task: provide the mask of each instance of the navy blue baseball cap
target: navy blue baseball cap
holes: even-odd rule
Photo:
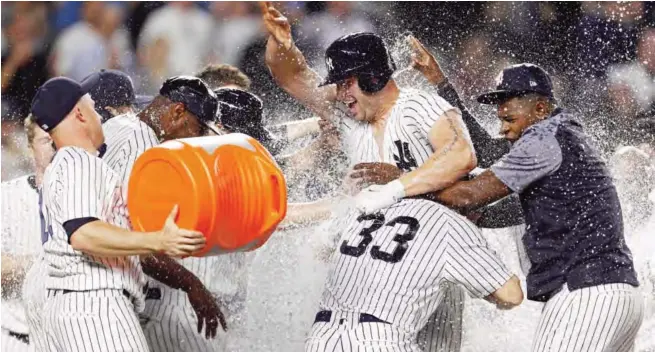
[[[30,110],[35,119],[35,121],[45,132],[50,132],[70,113],[81,98],[92,90],[99,83],[99,76],[97,73],[89,76],[79,83],[67,77],[56,77],[49,80],[39,87],[32,101]]]
[[[124,106],[132,106],[139,107],[152,101],[152,97],[144,96],[136,96],[135,89],[132,80],[128,75],[121,71],[109,69],[102,69],[97,73],[99,76],[99,82],[89,93],[94,101],[96,110],[103,118],[103,122],[109,119],[113,116],[104,108],[109,107],[114,108]]]
[[[491,92],[480,95],[477,99],[478,102],[484,104],[499,104],[511,98],[517,97],[532,93],[536,93],[540,95],[554,99],[552,82],[547,72],[539,66],[528,63],[523,63],[504,68],[496,79],[496,90]]]
[[[184,104],[185,108],[196,116],[203,123],[215,122],[218,107],[218,103],[216,95],[201,79],[191,76],[178,76],[167,79],[163,84],[159,93],[174,102]]]

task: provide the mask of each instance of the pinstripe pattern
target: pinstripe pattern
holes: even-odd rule
[[[191,307],[188,303],[183,306],[155,304],[150,306],[151,299],[146,302],[149,320],[144,327],[144,333],[149,345],[154,352],[202,351],[213,352],[211,351],[221,352],[225,350],[224,344],[226,340],[224,334],[220,328],[215,339],[211,339],[207,340],[203,335],[197,333],[197,316]]]
[[[349,216],[348,225],[341,235],[342,248],[333,254],[332,263],[319,309],[337,312],[353,312],[370,314],[384,321],[391,323],[395,332],[384,339],[403,338],[394,341],[400,345],[416,345],[417,334],[426,324],[432,314],[443,300],[445,295],[444,285],[455,284],[463,286],[475,297],[485,297],[503,285],[511,276],[497,257],[488,247],[479,230],[470,222],[439,204],[425,200],[407,199],[381,211],[384,220],[364,220],[356,214]],[[393,227],[387,224],[402,216],[415,218],[420,225],[413,239],[402,244],[399,238],[407,232],[408,225],[396,223]],[[360,255],[344,253],[344,243],[356,248],[366,241],[365,232],[374,226],[377,221],[378,225],[364,251]],[[374,257],[368,251],[396,252],[399,247],[407,248],[400,260],[393,262]],[[311,336],[311,346],[326,337],[326,332]],[[321,332],[315,327],[312,334]]]
[[[330,322],[318,322],[313,325],[310,336],[306,341],[305,352],[341,351],[345,352],[352,351],[365,351],[414,352],[422,351],[414,341],[412,335],[403,332],[393,325],[382,323],[358,323],[359,314],[350,312],[334,312]]]
[[[644,301],[638,289],[628,284],[607,284],[580,289],[570,292],[566,286],[546,303],[539,322],[532,348],[532,352],[611,352],[625,352],[633,350],[636,336],[643,319]]]
[[[220,345],[220,337],[207,341],[205,337],[196,332],[197,320],[185,292],[173,289],[155,280],[150,279],[148,284],[149,288],[159,288],[161,292],[161,300],[147,300],[143,314],[149,321],[145,329],[146,338],[155,351],[175,350],[186,346],[184,350],[208,350]],[[112,118],[103,124],[103,130],[106,137],[107,151],[103,159],[119,176],[123,185],[125,199],[127,199],[127,186],[132,169],[139,156],[148,149],[159,144],[154,131],[134,114],[125,114]],[[195,274],[206,286],[213,293],[231,297],[238,293],[245,298],[247,279],[244,253],[235,253],[221,256],[200,258],[189,258],[178,261],[186,268]]]
[[[149,351],[146,341],[134,311],[134,305],[117,289],[70,292],[65,294],[60,291],[49,290],[49,295],[44,312],[46,331],[48,335],[50,350],[55,351],[69,351],[73,352],[86,351]]]
[[[1,216],[2,236],[2,253],[17,255],[39,255],[42,251],[42,246],[40,238],[41,233],[37,190],[30,183],[30,177],[33,181],[33,174],[4,182],[1,186],[2,208]],[[7,294],[7,288],[3,288],[1,311],[2,318],[1,323],[2,328],[21,334],[29,334],[24,303],[20,298],[20,287],[15,287],[16,294]]]
[[[344,147],[352,165],[362,162],[385,162],[394,164],[405,171],[410,171],[425,163],[434,152],[433,147],[429,139],[429,132],[435,122],[447,111],[454,108],[440,96],[418,90],[402,89],[400,95],[386,122],[382,152],[381,156],[372,128],[368,123],[358,122],[348,117],[342,110],[336,110],[339,121],[340,132]],[[459,301],[457,306],[453,307],[448,306],[444,303],[440,304],[434,314],[440,319],[430,319],[425,331],[439,331],[441,334],[421,334],[421,344],[441,349],[436,350],[446,351],[448,346],[454,346],[451,350],[456,351],[461,344],[461,327],[454,331],[457,326],[452,322],[461,322],[461,316],[463,309],[463,301]],[[456,296],[462,295],[461,288],[453,287],[452,289],[461,291],[452,293]],[[429,336],[439,339],[434,341],[425,341]]]
[[[453,109],[451,105],[438,95],[410,89],[401,89],[400,95],[390,114],[385,126],[383,156],[380,155],[374,136],[372,127],[369,123],[357,121],[347,116],[340,110],[335,110],[338,117],[340,132],[344,147],[352,165],[363,162],[385,162],[396,164],[394,156],[400,157],[396,142],[407,143],[412,157],[418,162],[413,169],[425,163],[434,151],[428,137],[431,126],[447,111]]]
[[[465,292],[460,286],[449,284],[443,288],[444,292],[444,297],[434,313],[429,319],[425,326],[418,334],[418,343],[421,349],[425,352],[458,352],[461,348],[463,311],[465,298]]]
[[[47,344],[45,335],[43,311],[45,304],[47,294],[45,286],[48,267],[42,255],[37,258],[32,266],[26,274],[23,284],[22,292],[30,338],[30,344],[38,351],[46,351]]]
[[[30,346],[26,343],[20,340],[13,336],[9,336],[9,330],[2,328],[1,339],[1,343],[0,350],[4,351],[19,352],[26,352],[30,351]]]
[[[107,289],[126,289],[135,299],[137,312],[143,309],[144,297],[142,289],[145,284],[145,277],[142,272],[138,256],[110,258],[91,256],[75,250],[70,246],[63,223],[71,219],[93,217],[123,228],[129,228],[129,222],[119,177],[99,158],[78,147],[64,147],[59,150],[46,170],[43,185],[43,213],[47,224],[52,230],[51,238],[44,244],[45,258],[49,266],[49,275],[46,281],[46,288],[80,291]]]
[[[106,138],[107,150],[103,159],[111,169],[115,171],[122,182],[124,186],[124,194],[126,200],[127,184],[134,164],[139,156],[148,149],[159,144],[159,142],[153,130],[143,122],[134,114],[130,113],[114,117],[106,122],[102,125],[104,134]]]

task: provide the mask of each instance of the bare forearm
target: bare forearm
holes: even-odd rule
[[[180,289],[186,292],[194,285],[202,284],[195,274],[194,274],[174,259],[164,254],[155,254],[142,257],[141,262],[143,270],[145,274],[170,287],[176,289]]]
[[[73,248],[90,255],[104,257],[119,257],[150,254],[160,251],[156,233],[150,233],[131,231],[100,221],[96,221],[86,224],[79,228],[72,236],[70,241]]]
[[[337,197],[338,198],[333,198],[321,200],[315,202],[303,203],[292,203],[288,205],[287,215],[279,227],[283,228],[295,225],[297,226],[310,224],[314,222],[325,220],[331,217],[337,205],[343,201],[343,198]]]
[[[463,145],[457,145],[452,149],[441,156],[434,156],[429,160],[418,168],[401,176],[400,180],[405,189],[405,196],[408,197],[419,195],[444,189],[462,178],[475,168],[476,162],[475,156],[467,145],[465,141],[455,143]]]
[[[317,117],[296,121],[274,126],[272,126],[273,131],[277,131],[277,135],[281,134],[286,137],[287,140],[292,141],[296,139],[301,138],[308,135],[320,133],[320,128],[318,122],[320,118]]]
[[[498,138],[493,138],[464,105],[454,87],[445,78],[438,82],[438,94],[451,104],[461,110],[462,114],[462,119],[466,126],[471,137],[472,143],[475,149],[479,167],[486,168],[494,163],[509,151],[509,144],[506,140]]]
[[[308,66],[304,56],[300,50],[292,43],[290,47],[288,48],[278,43],[273,36],[269,36],[266,49],[265,58],[266,64],[272,72],[273,76],[289,77],[289,75],[293,75],[308,69]]]

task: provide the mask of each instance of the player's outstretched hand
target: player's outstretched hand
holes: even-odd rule
[[[412,66],[426,77],[431,84],[439,84],[446,78],[435,57],[413,36],[409,34],[408,39],[409,43],[412,49],[411,58],[412,56]]]
[[[178,205],[175,205],[166,220],[164,226],[160,232],[160,251],[169,256],[174,257],[182,257],[189,256],[203,249],[206,243],[206,239],[201,232],[183,229],[179,228],[175,222],[175,219],[178,213]]]
[[[403,171],[401,170],[395,165],[387,163],[373,162],[371,163],[360,163],[354,166],[353,170],[349,174],[349,178],[361,187],[367,187],[371,185],[383,185],[388,183],[397,179],[402,175]]]
[[[284,16],[269,2],[259,2],[260,8],[265,26],[270,35],[281,45],[286,49],[290,49],[292,45],[291,28],[288,19]]]
[[[224,315],[220,309],[216,300],[206,288],[202,284],[198,283],[190,288],[187,294],[190,303],[196,314],[198,319],[197,324],[198,334],[202,333],[203,325],[205,328],[205,339],[216,338],[217,328],[219,323],[224,331],[227,331],[227,325]]]
[[[390,206],[396,203],[405,197],[404,185],[398,180],[396,180],[384,185],[373,185],[363,190],[355,196],[355,206],[360,212],[367,215],[372,214],[382,209]]]

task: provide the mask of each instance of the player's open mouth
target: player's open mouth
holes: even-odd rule
[[[350,113],[354,115],[356,111],[357,101],[351,101],[349,102],[345,102],[350,112]]]

